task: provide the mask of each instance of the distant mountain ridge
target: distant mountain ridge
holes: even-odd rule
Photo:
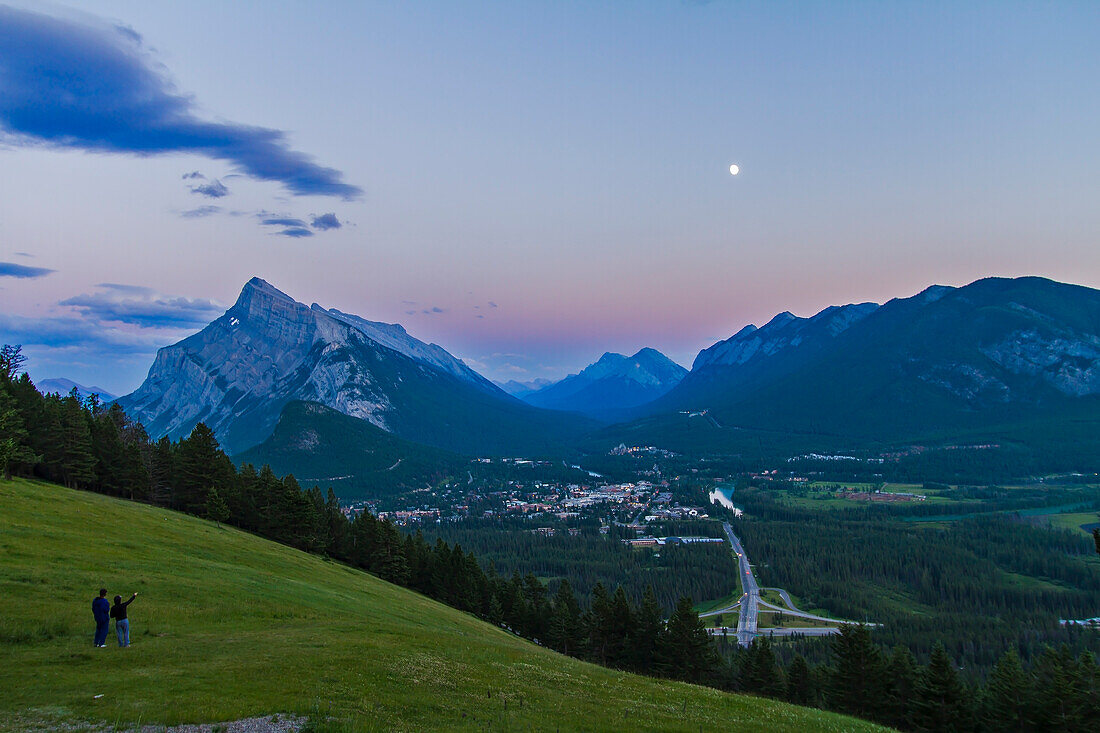
[[[200,332],[159,351],[144,383],[133,393],[117,400],[129,413],[143,422],[151,435],[185,436],[199,421],[207,423],[230,454],[258,444],[270,436],[285,405],[293,401],[315,402],[410,440],[460,452],[517,451],[562,440],[584,427],[578,419],[535,409],[511,397],[438,346],[426,344],[408,335],[400,325],[378,323],[316,305],[306,307],[262,279],[254,278],[245,285],[234,306]]]
[[[792,434],[857,437],[878,440],[912,439],[920,436],[987,432],[997,426],[1017,426],[1004,435],[1023,435],[1021,426],[1040,420],[1078,436],[1084,425],[1100,425],[1100,291],[1034,277],[1014,279],[988,278],[957,288],[933,286],[912,297],[895,299],[883,305],[861,304],[829,308],[808,319],[781,314],[760,329],[749,327],[698,354],[690,374],[669,393],[642,408],[652,427],[654,417],[705,410],[713,425],[726,429],[758,429]]]
[[[693,362],[692,371],[700,370],[717,365],[731,366],[745,364],[754,358],[771,356],[784,349],[794,348],[818,338],[835,337],[877,309],[879,305],[871,302],[841,306],[831,306],[808,318],[799,318],[786,311],[777,315],[760,329],[750,323],[730,338],[701,351]]]
[[[504,382],[496,381],[493,383],[507,393],[513,396],[521,399],[530,394],[554,383],[553,380],[542,378],[538,378],[528,381],[509,380]]]
[[[88,387],[66,378],[41,379],[35,385],[42,394],[57,393],[63,396],[69,394],[74,387],[82,396],[88,397],[93,394],[98,395],[101,400],[108,401],[114,400],[117,396],[97,386]]]
[[[549,409],[578,412],[599,419],[604,419],[621,411],[647,403],[663,395],[679,383],[688,371],[655,349],[644,348],[629,357],[616,353],[605,353],[601,358],[578,373],[523,397],[530,404]]]

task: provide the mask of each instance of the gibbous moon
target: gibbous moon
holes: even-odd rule
[[[729,168],[730,174],[734,176],[738,175],[739,171],[739,166],[735,164],[731,164]]]

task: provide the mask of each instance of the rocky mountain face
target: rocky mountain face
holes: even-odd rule
[[[293,401],[315,402],[410,440],[467,452],[520,448],[558,438],[578,427],[560,416],[535,410],[507,395],[439,346],[415,340],[399,325],[373,322],[338,311],[299,303],[260,278],[248,281],[234,305],[225,314],[191,337],[159,351],[145,382],[133,393],[118,400],[127,412],[143,422],[151,435],[185,436],[200,420],[210,426],[230,454],[258,444],[270,435],[284,406]]]
[[[579,412],[597,419],[610,419],[620,411],[647,403],[663,395],[679,383],[687,373],[685,369],[654,349],[644,348],[630,357],[615,353],[606,353],[597,361],[578,373],[523,397],[529,404],[550,409]]]
[[[812,346],[816,340],[826,340],[834,338],[878,308],[874,302],[841,306],[832,306],[809,318],[799,318],[788,312],[780,313],[760,329],[751,324],[744,327],[730,338],[700,352],[693,363],[692,370],[697,371],[713,366],[735,366],[742,365],[752,360],[770,357],[786,349],[794,349],[805,344]]]
[[[768,429],[887,436],[923,431],[978,428],[998,422],[1094,411],[1100,406],[1100,291],[1036,278],[987,279],[959,288],[934,286],[911,298],[895,299],[881,306],[862,304],[830,308],[805,320],[783,313],[761,328],[748,327],[699,354],[690,373],[674,390],[645,408],[650,415],[681,410],[707,410],[721,424]]]

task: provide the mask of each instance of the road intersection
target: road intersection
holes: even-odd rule
[[[765,601],[760,598],[761,589],[757,583],[745,549],[740,540],[734,533],[729,522],[723,522],[723,530],[738,561],[738,572],[743,593],[736,603],[701,614],[700,617],[710,617],[733,612],[738,612],[736,634],[738,645],[745,647],[751,645],[753,639],[760,635],[775,636],[825,636],[839,633],[839,626],[845,622],[805,612],[794,605],[787,591],[777,588],[768,588],[764,590],[775,591],[781,598],[786,608]],[[833,624],[837,626],[800,628],[792,627],[759,629],[759,614],[761,606],[768,612],[776,612],[789,616]],[[728,635],[732,629],[723,625],[707,629],[713,635]]]

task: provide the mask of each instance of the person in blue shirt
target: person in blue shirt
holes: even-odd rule
[[[106,597],[107,593],[107,589],[100,589],[98,598],[94,599],[92,603],[92,610],[96,625],[96,629],[94,637],[94,643],[97,648],[106,648],[105,642],[109,630],[110,616],[110,604]]]

